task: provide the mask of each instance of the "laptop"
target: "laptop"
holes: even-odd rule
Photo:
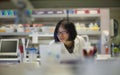
[[[19,50],[19,39],[1,39],[0,42],[0,63],[4,62],[8,62],[6,63],[11,62],[19,62],[20,61],[19,58],[21,57],[18,56]]]
[[[39,50],[40,54],[39,52],[40,56],[40,62],[42,65],[55,64],[59,63],[60,62],[61,54],[61,44],[54,44],[48,45],[44,44],[40,44],[39,46]]]

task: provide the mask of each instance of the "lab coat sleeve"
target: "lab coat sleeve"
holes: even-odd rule
[[[75,47],[77,47],[78,53],[82,59],[83,58],[84,58],[83,54],[83,50],[85,45],[85,41],[83,37],[79,36],[77,36],[77,38],[76,42],[79,42],[77,44],[79,45]]]
[[[85,41],[83,37],[79,36],[78,36],[80,44],[81,49],[83,49],[85,46]]]
[[[55,44],[55,41],[53,40],[49,42],[49,45]]]

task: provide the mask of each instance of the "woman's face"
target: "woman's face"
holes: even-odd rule
[[[68,30],[65,30],[61,25],[58,30],[58,34],[57,34],[59,41],[64,43],[69,39],[69,35],[67,31]]]

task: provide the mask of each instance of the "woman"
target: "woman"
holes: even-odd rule
[[[67,20],[62,20],[58,22],[55,29],[54,34],[54,41],[51,42],[53,43],[57,43],[61,42],[62,44],[62,54],[64,54],[68,56],[72,56],[69,58],[83,57],[83,52],[82,52],[84,45],[85,41],[84,40],[81,36],[78,36],[74,25],[72,22],[68,22]]]

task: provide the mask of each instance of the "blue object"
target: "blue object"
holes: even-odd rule
[[[6,15],[5,14],[3,9],[1,12],[2,12],[2,16]]]
[[[31,51],[35,50],[36,51],[38,49],[34,48],[26,48],[26,50]]]

